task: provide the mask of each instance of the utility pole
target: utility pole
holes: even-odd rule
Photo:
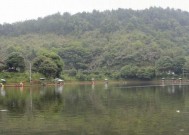
[[[182,68],[183,80],[184,78],[184,68]]]
[[[30,84],[32,79],[31,76],[31,62],[29,63],[30,67],[30,71],[29,74],[30,82]]]

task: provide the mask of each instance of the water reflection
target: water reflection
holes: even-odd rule
[[[23,92],[24,88],[23,86],[18,88],[20,89],[20,92]]]
[[[168,87],[168,89],[167,89],[169,94],[174,94],[175,92],[175,85],[170,86],[172,87]]]
[[[55,92],[58,94],[62,94],[63,90],[63,85],[55,85]]]
[[[45,95],[46,90],[47,88],[47,86],[42,85],[40,88],[40,94],[41,96]]]
[[[106,78],[104,82],[104,85],[105,89],[108,89],[108,79]]]
[[[92,85],[92,90],[96,89],[95,88],[95,84],[93,82],[92,84],[91,87]]]
[[[42,86],[35,88],[25,88],[21,91],[13,88],[6,88],[5,95],[0,97],[0,108],[6,108],[9,110],[6,115],[6,119],[0,122],[0,133],[8,135],[15,134],[55,134],[60,135],[64,134],[71,135],[91,134],[96,135],[102,135],[106,134],[111,135],[139,134],[152,135],[164,135],[162,134],[170,135],[189,132],[189,118],[187,113],[182,113],[183,112],[189,112],[189,93],[187,90],[189,86],[169,85],[162,86],[128,87],[117,87],[106,83],[101,85],[64,85],[48,87]],[[0,113],[1,119],[5,116]],[[177,113],[176,110],[179,110],[181,113]]]
[[[108,84],[105,84],[104,88],[105,86],[105,89],[108,89]]]
[[[0,90],[1,96],[5,96],[6,94],[5,89],[4,91],[4,87],[0,87]]]

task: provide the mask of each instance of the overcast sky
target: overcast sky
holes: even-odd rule
[[[185,11],[189,11],[189,0],[0,0],[0,23],[11,23],[19,21],[29,20],[32,19],[37,19],[38,17],[42,17],[53,14],[59,12],[61,13],[68,12],[72,14],[79,12],[85,11],[90,12],[94,9],[102,11],[107,9],[112,10],[110,9],[124,8],[139,9],[143,9],[156,6],[157,7],[167,8],[168,7],[176,9],[180,9]]]

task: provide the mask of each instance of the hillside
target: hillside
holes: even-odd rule
[[[151,8],[149,9],[136,11],[129,9],[121,9],[109,11],[99,12],[95,10],[91,13],[80,13],[73,15],[66,13],[62,15],[59,13],[35,20],[0,25],[0,57],[2,61],[6,59],[11,52],[19,52],[24,56],[27,61],[32,61],[43,52],[54,52],[59,55],[64,62],[64,71],[74,75],[78,75],[78,70],[82,74],[88,74],[88,72],[98,75],[102,72],[104,76],[108,75],[112,77],[133,78],[137,77],[142,78],[147,74],[147,79],[155,77],[154,72],[158,72],[173,71],[178,75],[182,74],[182,67],[189,67],[189,52],[189,13],[179,10],[156,8]],[[131,74],[133,69],[137,69],[136,73]],[[148,76],[151,71],[153,75]],[[165,62],[169,61],[168,64]]]

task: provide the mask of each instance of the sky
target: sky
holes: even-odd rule
[[[188,11],[189,13],[189,0],[0,0],[0,22],[1,24],[6,23],[11,23],[28,20],[32,19],[36,19],[39,17],[44,17],[59,12],[62,14],[65,12],[69,12],[69,13],[73,14],[84,11],[89,12],[93,11],[95,9],[100,11],[116,9],[120,8],[124,8],[126,9],[130,8],[135,10],[139,10],[144,9],[151,7],[159,7],[166,8],[168,7],[176,9],[180,9],[184,11]]]

